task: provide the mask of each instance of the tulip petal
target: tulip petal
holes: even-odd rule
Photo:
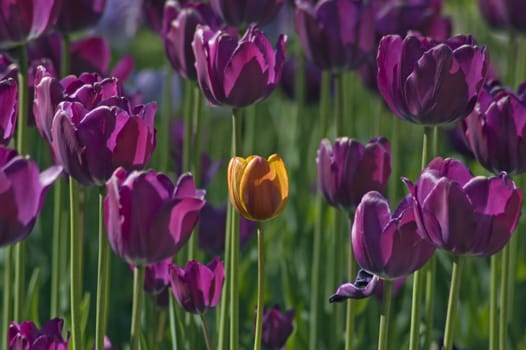
[[[378,277],[374,275],[368,274],[365,270],[361,269],[357,273],[356,279],[354,283],[347,283],[343,284],[337,289],[336,293],[332,295],[329,299],[330,303],[343,301],[350,298],[353,299],[361,299],[369,296],[373,294],[375,289],[378,282]]]

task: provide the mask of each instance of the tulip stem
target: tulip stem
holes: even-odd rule
[[[62,243],[65,238],[63,234],[62,219],[63,191],[64,193],[63,179],[59,178],[55,183],[54,188],[54,199],[53,236],[52,259],[51,288],[50,313],[50,319],[60,316],[59,304],[60,302],[60,283],[62,279],[61,269],[65,261],[62,260]]]
[[[508,292],[509,258],[510,248],[508,243],[504,248],[502,252],[502,260],[501,267],[502,265],[501,278],[500,305],[499,324],[499,349],[507,349],[507,337],[508,321],[507,317],[508,305]]]
[[[383,293],[382,310],[380,318],[379,329],[379,335],[378,350],[387,350],[388,331],[389,327],[390,313],[392,297],[393,281],[389,280],[383,280]]]
[[[4,331],[0,332],[2,335],[2,339],[0,345],[4,344],[0,348],[8,348],[8,344],[7,331],[9,323],[12,319],[11,315],[12,295],[12,291],[10,287],[12,280],[12,264],[14,247],[10,245],[6,247],[6,257],[4,269],[4,284],[3,307],[3,319],[2,326]]]
[[[212,348],[209,333],[205,318],[204,319],[204,314],[199,314],[202,326],[203,332],[207,350],[212,350]]]
[[[182,173],[186,172],[191,171],[191,162],[192,164],[191,151],[193,140],[192,127],[193,129],[192,120],[191,97],[186,101],[186,107],[184,113],[184,126],[183,149],[183,162],[181,171]],[[191,90],[193,89],[192,82],[185,81],[185,93],[192,96]]]
[[[347,300],[346,326],[345,350],[349,350],[352,349],[352,345],[354,325],[354,311],[352,298]],[[348,271],[348,280],[352,281],[356,274],[355,268],[354,255],[351,241],[349,238],[348,243],[348,259],[347,263]],[[354,215],[354,210],[349,211],[349,233],[352,226]]]
[[[81,320],[80,310],[81,298],[80,284],[82,276],[81,275],[81,250],[79,226],[79,194],[78,183],[74,179],[70,177],[69,182],[70,218],[70,290],[71,325],[71,335],[73,347],[73,350],[78,350],[82,349]]]
[[[335,137],[340,137],[344,135],[343,124],[343,113],[344,105],[343,107],[344,93],[345,93],[344,88],[342,73],[338,73],[334,75],[334,80],[336,88],[336,100],[334,113],[335,115]]]
[[[262,331],[262,327],[264,302],[264,246],[263,223],[258,221],[257,238],[258,236],[258,292],[257,297],[256,318],[255,341],[254,346],[254,350],[261,350]]]
[[[135,266],[134,271],[133,296],[132,316],[130,337],[131,335],[131,345],[130,350],[139,350],[140,332],[140,328],[141,312],[143,300],[143,295],[145,272],[145,266]]]
[[[170,171],[168,164],[169,164],[170,140],[170,127],[172,107],[172,82],[173,72],[168,61],[164,66],[164,78],[162,95],[161,116],[160,124],[161,128],[157,136],[159,144],[158,147],[160,152],[159,157],[159,167],[162,171],[166,172]]]
[[[227,326],[228,306],[228,298],[221,298],[220,305],[220,314],[218,335],[218,350],[224,350],[226,347],[227,330]],[[231,261],[231,247],[232,231],[231,227],[232,223],[232,213],[233,209],[232,205],[227,205],[227,212],[225,232],[226,232],[225,243],[225,260],[227,263]],[[228,272],[225,276],[224,291],[225,295],[230,296],[230,275]],[[231,265],[227,265],[228,267]]]
[[[108,293],[107,292],[107,275],[109,272],[109,244],[105,233],[103,219],[103,210],[104,196],[102,192],[99,195],[99,236],[98,279],[96,307],[96,335],[95,339],[96,349],[103,349],[104,345],[104,337],[106,330],[106,322],[107,300]]]
[[[429,349],[431,345],[432,337],[433,324],[434,312],[434,294],[436,286],[435,280],[436,268],[436,256],[433,254],[425,268],[426,285],[425,298],[425,324],[424,349]]]
[[[318,327],[320,304],[319,298],[320,286],[320,266],[322,250],[321,248],[322,244],[323,216],[323,199],[319,193],[316,198],[315,205],[316,220],[314,229],[313,252],[311,286],[310,311],[309,348],[310,350],[314,350],[318,349]]]
[[[495,254],[491,256],[490,287],[490,313],[489,320],[490,324],[489,335],[489,350],[497,350],[498,338],[498,281],[498,273],[499,265],[498,260],[499,254]]]
[[[461,280],[461,276],[464,263],[465,257],[461,256],[455,256],[453,263],[451,281],[447,312],[444,335],[444,341],[443,350],[451,350],[452,348],[454,336],[454,326],[459,295]]]

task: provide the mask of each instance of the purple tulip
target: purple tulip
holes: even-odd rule
[[[144,289],[147,293],[154,294],[158,294],[168,287],[170,282],[169,271],[168,267],[173,262],[171,257],[156,263],[147,265],[145,269]]]
[[[504,173],[488,178],[479,176],[473,177],[467,167],[457,160],[449,159],[435,158],[423,171],[414,185],[405,178],[405,181],[413,197],[415,218],[422,237],[438,248],[446,250],[456,255],[483,256],[489,256],[501,250],[510,238],[517,224],[519,218],[523,200],[522,192],[515,185],[509,176]]]
[[[490,25],[497,28],[503,28],[513,30],[526,31],[526,3],[522,0],[478,0],[480,11],[484,18],[488,23]]]
[[[196,314],[202,314],[215,307],[220,300],[224,281],[224,269],[223,264],[217,256],[207,265],[202,264],[194,260],[188,261],[184,269],[174,264],[170,265],[169,269],[172,291],[177,301],[182,308],[188,312]]]
[[[163,26],[163,13],[166,0],[143,0],[142,4],[142,8],[143,16],[146,25],[153,31],[160,34]]]
[[[418,231],[414,213],[412,200],[409,195],[402,200],[393,214],[391,214],[387,199],[377,192],[373,191],[364,195],[356,210],[351,233],[352,246],[355,258],[361,268],[384,279],[394,280],[408,275],[419,269],[431,258],[435,249],[427,241],[423,239]]]
[[[101,79],[99,75],[85,73],[79,76],[69,76],[60,81],[50,76],[41,69],[35,90],[34,112],[37,126],[42,136],[50,143],[57,161],[63,165],[66,172],[84,185],[101,185],[108,179],[117,167],[122,166],[128,170],[141,169],[147,164],[155,147],[155,133],[153,124],[156,108],[155,103],[133,106],[121,94],[116,78]]]
[[[286,0],[210,0],[210,4],[217,16],[223,19],[227,24],[238,27],[246,24],[253,23],[262,24],[267,22],[274,18],[285,1]]]
[[[42,207],[47,190],[60,174],[63,169],[59,166],[53,166],[40,173],[37,164],[29,158],[19,155],[15,150],[0,146],[0,201],[2,204],[2,209],[0,212],[0,247],[18,242],[26,238],[31,231],[35,223],[37,217]]]
[[[0,111],[0,144],[8,144],[15,132],[18,113],[18,91],[16,79],[10,78],[0,79],[0,105],[3,107]]]
[[[362,299],[371,296],[374,292],[378,284],[379,280],[378,276],[369,273],[362,269],[358,271],[354,284],[350,282],[340,285],[337,290],[329,299],[330,303],[343,301],[347,299]]]
[[[495,173],[502,171],[519,174],[526,172],[526,131],[524,127],[526,123],[526,82],[521,85],[517,94],[495,81],[485,85],[479,94],[478,101],[473,111],[463,122],[465,134],[471,149],[480,163],[487,169]]]
[[[364,146],[355,140],[344,137],[336,139],[333,146],[326,138],[321,141],[317,154],[318,185],[327,202],[333,206],[348,210],[355,207],[366,192],[374,190],[382,192],[386,188],[391,171],[391,162],[390,147],[386,138],[380,137],[372,139]]]
[[[201,212],[198,234],[198,244],[201,249],[210,255],[219,254],[223,254],[225,249],[225,242],[226,236],[225,232],[227,208],[226,205],[217,208],[208,203],[203,208]],[[239,236],[240,234],[240,246],[244,247],[254,235],[256,231],[257,223],[253,221],[248,220],[241,216],[240,221]]]
[[[196,80],[197,76],[195,65],[195,57],[192,47],[192,43],[197,25],[206,25],[215,30],[219,28],[219,20],[216,18],[209,5],[204,3],[191,2],[181,6],[176,0],[169,0],[164,7],[163,25],[162,34],[165,50],[172,67],[182,76],[187,79]]]
[[[9,325],[8,338],[8,350],[21,350],[40,349],[45,350],[49,349],[58,350],[67,350],[69,343],[69,331],[66,339],[63,338],[62,331],[64,320],[56,318],[45,323],[39,330],[32,321],[25,321],[20,324],[13,322]]]
[[[262,322],[262,348],[268,350],[276,350],[283,349],[287,340],[293,331],[294,310],[289,310],[286,312],[281,312],[279,305],[275,305],[273,308],[264,310]]]
[[[107,193],[104,203],[104,213],[108,239],[114,252],[130,264],[136,265],[146,265],[156,263],[168,258],[173,257],[188,239],[199,218],[199,213],[205,202],[204,197],[205,191],[196,189],[193,178],[190,174],[183,174],[174,186],[167,176],[152,170],[127,172],[124,168],[118,168],[106,185]]]
[[[72,1],[64,0],[61,11],[57,22],[57,26],[60,31],[64,33],[79,31],[95,26],[101,17],[106,4],[106,0],[80,0]]]
[[[280,80],[285,58],[285,48],[286,36],[280,35],[277,44],[277,49],[273,50],[269,41],[263,33],[252,24],[240,40],[225,31],[214,32],[208,26],[198,26],[195,35],[192,45],[196,59],[196,66],[198,81],[201,90],[210,103],[214,105],[228,105],[234,107],[243,107],[263,100],[272,92]]]
[[[372,53],[375,48],[374,15],[374,9],[371,2],[359,0],[321,0],[314,6],[310,0],[296,0],[295,27],[307,58],[324,70],[355,69],[365,61],[368,54]]]
[[[0,45],[6,47],[19,45],[39,37],[49,30],[56,22],[62,6],[62,0],[2,0],[0,14]]]
[[[304,80],[305,102],[310,103],[316,103],[319,101],[321,92],[321,79],[322,74],[319,68],[313,63],[309,61],[305,61],[304,72],[303,70]],[[295,86],[296,82],[295,81],[298,68],[296,60],[292,58],[286,60],[283,70],[281,82],[281,87],[289,99],[300,98],[296,95]]]
[[[400,118],[415,123],[427,125],[435,125],[457,121],[467,116],[472,110],[476,102],[478,92],[483,84],[488,66],[489,60],[485,47],[478,47],[471,36],[457,36],[442,42],[437,42],[430,38],[423,37],[416,33],[410,33],[403,39],[397,35],[389,35],[382,38],[379,46],[377,59],[378,71],[377,79],[379,91],[392,111]]]

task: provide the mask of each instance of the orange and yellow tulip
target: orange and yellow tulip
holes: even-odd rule
[[[228,181],[229,195],[233,206],[241,215],[250,220],[257,221],[263,221],[271,219],[275,217],[281,213],[287,203],[289,190],[287,173],[284,162],[279,155],[273,153],[268,159],[255,155],[249,156],[248,158],[236,157],[232,158],[229,164],[228,171]]]

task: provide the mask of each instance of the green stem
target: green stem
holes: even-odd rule
[[[3,305],[2,326],[4,331],[0,332],[2,335],[0,346],[2,343],[7,350],[8,347],[7,340],[7,332],[8,326],[12,318],[11,314],[12,296],[12,291],[11,287],[13,270],[12,272],[12,264],[14,247],[10,245],[6,247],[6,255],[4,275],[4,286]]]
[[[55,182],[54,189],[54,199],[53,236],[52,259],[51,288],[50,313],[50,319],[60,316],[59,303],[60,305],[60,283],[62,279],[61,269],[64,263],[62,253],[62,245],[64,238],[64,233],[62,229],[62,211],[64,187],[64,180],[60,178]]]
[[[227,331],[228,333],[227,324],[227,319],[229,307],[227,298],[221,298],[220,305],[220,314],[218,334],[218,349],[222,350],[226,349]],[[225,230],[226,235],[225,240],[225,261],[230,263],[231,257],[231,251],[232,231],[231,227],[232,223],[232,213],[233,209],[232,205],[228,205],[227,210],[227,218]],[[230,273],[225,274],[224,295],[230,295]]]
[[[380,318],[379,329],[379,333],[378,350],[386,350],[388,342],[388,335],[392,295],[393,281],[389,280],[383,280],[383,293],[382,310]]]
[[[320,266],[322,250],[321,248],[322,244],[323,218],[323,199],[320,194],[316,198],[315,206],[316,220],[314,232],[313,251],[311,288],[312,295],[310,302],[310,310],[311,314],[310,319],[309,344],[309,349],[314,350],[318,349],[318,325],[320,310],[320,303],[319,299],[320,293],[320,278],[321,270]]]
[[[322,74],[322,81],[321,90],[320,105],[321,133],[321,137],[325,137],[328,128],[329,122],[329,117],[331,108],[330,107],[330,91],[331,77],[331,73],[325,70]]]
[[[330,286],[336,285],[340,282],[342,274],[344,273],[342,264],[346,250],[346,244],[349,240],[345,230],[342,229],[341,211],[336,208],[333,208],[334,212],[333,219],[332,246],[327,243],[327,256],[332,256],[332,266],[334,266],[332,273]],[[328,303],[324,304],[333,307],[329,309],[329,313],[332,313],[331,322],[333,331],[337,336],[330,337],[330,349],[337,349],[341,340],[341,334],[344,332],[342,328],[344,325],[342,314],[343,312],[342,308],[338,307],[335,308],[333,304]]]
[[[193,135],[195,139],[193,150],[194,159],[193,157],[192,171],[196,185],[201,183],[200,175],[200,169],[201,153],[200,149],[201,116],[202,113],[201,110],[202,105],[201,92],[198,86],[195,84],[193,91],[194,98],[193,115]]]
[[[388,188],[389,192],[389,197],[392,202],[397,202],[398,196],[398,190],[400,182],[399,167],[399,156],[393,156],[391,163],[391,176],[390,178],[394,180],[390,183]],[[400,119],[391,116],[391,123],[392,121],[391,130],[391,154],[395,155],[399,155],[400,141],[399,142],[400,126]],[[382,108],[382,112],[386,109]]]
[[[451,350],[452,348],[454,336],[454,326],[460,288],[461,280],[462,269],[464,264],[465,257],[461,256],[455,256],[454,258],[452,272],[450,290],[447,311],[444,336],[444,343],[443,350]]]
[[[178,350],[177,322],[176,317],[175,305],[174,298],[170,296],[169,301],[169,315],[170,331],[172,342],[172,349],[174,350]]]
[[[69,182],[70,218],[70,290],[71,327],[71,335],[73,347],[73,350],[82,350],[81,319],[80,309],[81,299],[81,290],[80,285],[82,276],[81,275],[81,247],[79,231],[79,191],[77,181],[70,177]]]
[[[96,335],[95,339],[96,349],[103,349],[104,343],[104,336],[106,332],[105,324],[107,307],[107,298],[108,294],[107,287],[107,275],[109,272],[109,264],[108,260],[109,256],[109,244],[104,230],[103,211],[104,196],[102,192],[99,195],[99,226],[98,275],[97,297],[96,304]]]
[[[193,126],[192,120],[191,103],[187,102],[188,107],[185,111],[184,118],[184,126],[183,149],[183,159],[182,172],[191,171],[192,158],[191,154],[191,150],[193,142],[192,138],[193,138],[192,132]],[[185,91],[188,95],[192,96],[191,90],[193,90],[193,86],[189,82],[185,82]],[[188,99],[191,100],[191,98]]]
[[[199,314],[202,326],[203,332],[207,350],[212,350],[211,342],[209,334],[208,329],[205,318],[204,319],[204,314]]]
[[[348,299],[347,302],[346,325],[346,332],[345,349],[348,350],[352,349],[352,345],[354,326],[354,314],[355,312],[353,307],[354,303],[352,299]],[[347,263],[348,275],[348,280],[352,281],[356,274],[355,267],[354,255],[351,240],[348,240],[348,259]],[[352,222],[354,217],[354,212],[352,209],[349,213],[349,228],[353,227],[352,226]]]
[[[135,266],[134,271],[133,296],[132,316],[130,336],[131,350],[139,350],[140,334],[141,328],[140,326],[142,305],[143,301],[144,280],[145,276],[145,266]]]
[[[506,245],[502,252],[502,260],[501,267],[502,265],[501,278],[500,305],[499,324],[499,349],[507,349],[507,339],[508,321],[507,317],[508,305],[508,288],[509,266],[509,254],[510,252],[509,245]]]
[[[425,302],[425,324],[426,324],[424,340],[424,349],[429,349],[431,345],[432,339],[432,335],[434,316],[434,302],[436,283],[436,277],[435,279],[436,271],[436,257],[437,256],[433,255],[427,265],[425,272],[426,281]]]
[[[169,171],[170,147],[170,128],[172,108],[172,81],[173,71],[168,62],[166,62],[164,72],[165,70],[163,89],[160,124],[160,132],[158,133],[159,149],[159,168],[165,172]]]
[[[344,88],[342,73],[338,73],[334,75],[334,79],[336,88],[336,101],[334,113],[335,115],[335,136],[340,137],[344,135],[343,126],[343,119],[344,101],[343,103],[345,93]]]
[[[495,254],[491,256],[490,287],[490,313],[489,320],[490,324],[489,329],[489,350],[497,350],[498,338],[498,284],[499,282],[498,277],[499,273],[498,271],[499,267],[498,258],[501,254]]]
[[[256,319],[255,339],[254,346],[254,350],[261,350],[262,326],[264,306],[264,244],[263,223],[258,221],[258,228],[257,232],[258,242],[258,291],[257,296]]]
[[[419,345],[420,312],[423,284],[424,280],[421,269],[413,273],[413,287],[411,311],[410,341],[409,346],[409,350],[414,350],[418,349]],[[424,130],[422,148],[421,169],[426,167],[431,140],[431,128],[426,126]]]

